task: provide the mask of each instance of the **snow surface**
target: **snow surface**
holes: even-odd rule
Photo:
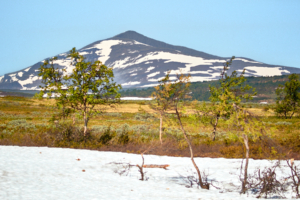
[[[153,72],[155,73],[153,73],[147,75],[148,79],[149,77],[153,77],[161,73],[159,72]]]
[[[271,68],[267,67],[258,67],[252,66],[249,66],[245,67],[246,71],[248,70],[246,69],[256,71],[255,73],[251,73],[255,76],[255,75],[260,76],[269,76],[282,75],[282,72],[291,73],[287,70],[282,70],[281,67],[275,67]]]
[[[111,47],[120,44],[129,44],[131,45],[136,44],[140,44],[148,46],[148,45],[142,43],[136,42],[138,41],[129,42],[125,42],[121,40],[106,40],[104,41],[99,42],[101,43],[96,44],[92,47],[84,49],[84,51],[95,48],[98,49],[95,53],[100,56],[98,60],[100,60],[104,65],[106,62],[110,57],[110,54],[112,50]]]
[[[0,83],[4,77],[5,76],[0,76]]]
[[[124,100],[152,100],[152,98],[137,97],[122,97],[119,99]]]
[[[188,188],[183,185],[183,180],[182,176],[188,176],[193,168],[190,158],[148,155],[144,155],[145,160],[145,164],[170,164],[169,170],[159,169],[144,169],[149,180],[145,181],[138,180],[140,177],[137,167],[133,167],[128,176],[121,176],[113,171],[119,168],[111,162],[126,162],[134,165],[141,164],[141,155],[113,152],[108,152],[57,148],[35,147],[0,146],[0,199],[8,199],[12,200],[27,199],[33,200],[48,199],[79,199],[81,200],[90,199],[94,200],[99,199],[105,200],[120,199],[134,199],[141,200],[156,199],[160,200],[203,199],[207,200],[214,199],[234,199],[238,200],[243,199],[256,199],[254,195],[240,195],[233,185],[240,185],[236,173],[241,163],[241,159],[230,159],[194,158],[201,170],[208,170],[210,180],[216,180],[220,182],[219,187],[233,190],[232,192],[228,192],[216,189],[212,187],[211,190],[205,190],[194,188]],[[271,162],[264,160],[250,160],[249,167],[250,172],[257,167],[270,166]],[[299,164],[298,160],[295,164]]]
[[[239,60],[243,61],[244,62],[254,63],[263,64],[260,62],[252,61],[240,58],[235,58],[234,61]]]
[[[140,51],[137,50],[133,51],[132,52],[129,48],[128,53],[136,53]]]
[[[24,76],[23,75],[23,72],[19,72],[18,75],[20,77]]]
[[[17,81],[21,84],[24,89],[26,89],[25,85],[30,84],[39,79],[39,76],[35,76],[34,74],[31,74],[28,79],[21,81],[23,80],[19,80]]]
[[[225,60],[211,59],[204,59],[201,57],[197,57],[180,54],[176,54],[167,52],[163,52],[159,51],[160,52],[151,52],[139,59],[138,58],[134,58],[132,59],[133,61],[126,65],[114,65],[114,68],[121,68],[119,69],[125,68],[130,65],[138,64],[149,61],[154,60],[166,60],[165,63],[172,62],[177,62],[186,63],[186,67],[182,68],[183,72],[183,73],[187,73],[191,71],[190,68],[194,66],[201,65],[213,65],[213,63],[220,62],[222,63],[226,61]],[[181,72],[178,70],[172,70],[171,74],[176,74]]]
[[[148,68],[147,69],[146,73],[151,71],[152,70],[156,68],[152,66]],[[146,64],[146,63],[145,62],[145,64]]]
[[[141,83],[138,81],[132,81],[134,82],[123,83],[120,85],[124,86],[131,85],[136,85]]]
[[[150,45],[142,43],[139,42],[134,40],[134,44],[147,46],[151,46]]]
[[[28,72],[31,68],[32,67],[27,67],[29,68],[24,69],[24,71]]]
[[[143,87],[154,87],[158,85],[157,83],[155,84],[151,84],[140,86]],[[148,81],[149,81],[149,80],[148,79]]]
[[[11,76],[12,81],[18,81],[17,77],[16,79],[16,74],[9,74],[10,78]]]

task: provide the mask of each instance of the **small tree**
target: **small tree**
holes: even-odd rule
[[[230,128],[230,132],[239,136],[242,140],[245,146],[246,152],[246,162],[244,168],[244,175],[242,180],[242,193],[246,192],[247,188],[249,157],[249,135],[254,141],[263,132],[262,128],[263,126],[260,121],[256,118],[248,111],[240,105],[242,101],[251,99],[256,94],[255,90],[250,86],[245,84],[246,79],[244,76],[245,68],[240,75],[234,70],[231,75],[228,75],[227,72],[235,57],[233,56],[230,60],[224,63],[222,73],[221,71],[220,87],[214,87],[210,86],[211,95],[210,99],[212,103],[212,110],[215,117],[214,129],[213,133],[215,134],[219,118],[222,117],[226,118]]]
[[[120,95],[117,91],[122,87],[113,81],[113,70],[104,65],[99,61],[91,62],[86,62],[84,57],[77,52],[75,48],[73,48],[68,55],[72,60],[73,72],[69,75],[64,73],[57,68],[54,68],[53,61],[57,58],[50,59],[51,64],[49,68],[47,68],[49,61],[45,61],[43,65],[41,66],[39,75],[41,76],[44,84],[41,94],[42,96],[46,91],[50,97],[54,92],[56,95],[56,100],[58,104],[62,104],[70,109],[72,109],[81,112],[84,120],[84,136],[86,136],[87,132],[88,121],[93,114],[97,112],[103,112],[104,109],[96,108],[96,105],[110,106],[119,101]]]
[[[198,175],[199,183],[200,187],[204,189],[209,189],[209,184],[204,183],[202,180],[201,174],[199,169],[197,165],[194,160],[194,156],[193,152],[192,145],[183,126],[181,119],[181,115],[179,112],[179,104],[185,99],[192,98],[188,95],[189,93],[190,79],[190,75],[178,74],[177,73],[177,78],[173,83],[170,79],[169,72],[163,80],[165,84],[166,88],[165,92],[163,93],[162,94],[163,99],[167,98],[169,103],[169,108],[175,111],[180,127],[183,133],[185,139],[188,144],[190,150],[191,160],[196,170]]]
[[[172,96],[171,97],[170,92],[172,88],[171,86],[172,84],[173,83],[169,82],[169,77],[170,71],[168,71],[166,77],[159,81],[160,84],[159,85],[155,87],[155,91],[152,94],[152,96],[155,100],[155,104],[151,106],[151,107],[159,113],[160,117],[160,130],[159,134],[161,145],[162,143],[162,134],[163,118],[167,109],[170,107],[171,100]]]
[[[219,81],[219,86],[215,87],[210,85],[209,87],[211,95],[210,100],[212,103],[208,111],[211,117],[211,122],[210,122],[213,127],[213,140],[215,140],[216,131],[218,123],[220,117],[229,118],[231,114],[234,107],[239,105],[241,101],[246,100],[252,99],[252,97],[256,94],[255,90],[250,86],[245,84],[246,78],[244,77],[245,71],[244,69],[240,75],[234,70],[231,75],[226,74],[232,62],[235,58],[233,55],[230,60],[224,63],[223,68],[220,75],[221,77]]]
[[[293,74],[289,75],[289,81],[286,82],[284,86],[280,84],[276,90],[277,99],[276,102],[275,111],[278,116],[283,116],[287,119],[288,118],[292,118],[292,117],[295,113],[299,111],[300,103],[300,86],[299,75],[295,74]]]
[[[241,193],[245,194],[249,187],[248,186],[248,176],[249,154],[249,149],[250,151],[249,142],[249,138],[250,138],[254,141],[258,139],[263,134],[264,130],[264,126],[261,121],[259,121],[256,117],[252,115],[252,113],[246,110],[247,109],[236,105],[234,105],[234,109],[228,122],[230,130],[229,130],[228,134],[232,134],[236,135],[241,139],[244,144],[246,150],[245,155],[246,161],[244,166],[241,166],[241,171],[243,171],[243,176],[241,180],[242,184],[242,188]]]

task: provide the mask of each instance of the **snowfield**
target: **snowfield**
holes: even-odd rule
[[[46,199],[105,199],[109,200],[116,199],[135,199],[139,200],[152,199],[172,200],[183,199],[255,199],[255,195],[240,195],[239,192],[233,185],[240,185],[237,174],[241,163],[241,159],[228,159],[196,158],[195,160],[201,170],[208,170],[210,175],[208,180],[218,180],[214,184],[220,186],[221,191],[211,187],[211,190],[205,190],[185,187],[182,176],[188,176],[193,168],[190,158],[184,158],[164,156],[144,155],[145,160],[145,164],[169,164],[168,170],[153,168],[144,169],[149,180],[145,181],[139,181],[140,176],[137,167],[133,167],[128,176],[122,176],[114,172],[122,167],[111,162],[127,162],[133,164],[141,164],[142,160],[140,155],[115,152],[108,152],[57,148],[35,147],[0,146],[0,199],[18,200],[23,199],[37,200]],[[262,167],[271,165],[271,161],[261,160],[250,160],[249,168],[251,173],[258,166]],[[278,175],[285,175],[289,170],[285,167],[281,173],[278,169]],[[285,196],[291,199],[291,189]],[[231,192],[224,191],[224,188],[233,190]],[[298,160],[295,164],[299,164]]]

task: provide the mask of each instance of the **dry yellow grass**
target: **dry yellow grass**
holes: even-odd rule
[[[271,110],[265,111],[264,112],[263,108],[248,108],[248,110],[258,116],[275,116],[275,112],[270,109]]]
[[[134,113],[138,113],[140,108],[144,110],[149,113],[154,113],[154,110],[149,107],[149,105],[130,104],[121,104],[117,106],[115,107],[117,108],[109,108],[108,107],[107,112],[117,112]]]
[[[116,107],[100,106],[102,105],[96,106],[96,109],[102,109],[106,111],[107,112],[122,112],[131,113],[135,113],[139,112],[139,108],[141,108],[147,112],[152,113],[154,113],[154,110],[149,107],[149,105],[144,105],[136,104],[132,103],[134,104],[121,104],[114,106]],[[42,105],[40,104],[47,106],[55,105],[55,99],[48,99],[38,100],[34,99],[32,105]]]

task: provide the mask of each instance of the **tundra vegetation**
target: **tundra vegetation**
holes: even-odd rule
[[[151,101],[119,101],[118,86],[113,80],[113,71],[98,61],[92,63],[88,62],[73,49],[69,55],[73,60],[74,71],[72,75],[64,75],[64,72],[54,68],[55,58],[46,61],[41,67],[41,76],[45,85],[41,94],[48,93],[50,97],[53,93],[59,94],[57,98],[31,98],[10,96],[0,97],[0,145],[21,145],[77,148],[121,151],[131,153],[142,153],[144,149],[148,149],[148,153],[160,155],[181,156],[190,156],[197,173],[196,182],[202,188],[209,189],[207,177],[203,177],[193,157],[209,157],[246,158],[245,163],[242,167],[240,178],[241,182],[241,193],[246,193],[254,187],[264,188],[260,191],[259,196],[267,195],[271,192],[284,191],[283,186],[277,183],[275,172],[276,166],[253,175],[248,175],[249,158],[260,159],[299,159],[300,144],[299,97],[299,76],[291,74],[285,86],[279,86],[277,92],[278,97],[276,104],[266,105],[251,102],[251,98],[256,95],[255,90],[248,85],[243,71],[240,75],[235,71],[227,75],[228,68],[234,57],[224,64],[220,81],[209,87],[210,101],[203,102],[191,99],[189,75],[179,74],[171,79],[169,72],[166,76],[154,90],[153,96],[157,98]],[[299,198],[299,175],[298,168],[290,160],[288,164],[293,182],[293,186]],[[270,181],[267,177],[274,177]],[[270,183],[273,188],[269,188]]]

